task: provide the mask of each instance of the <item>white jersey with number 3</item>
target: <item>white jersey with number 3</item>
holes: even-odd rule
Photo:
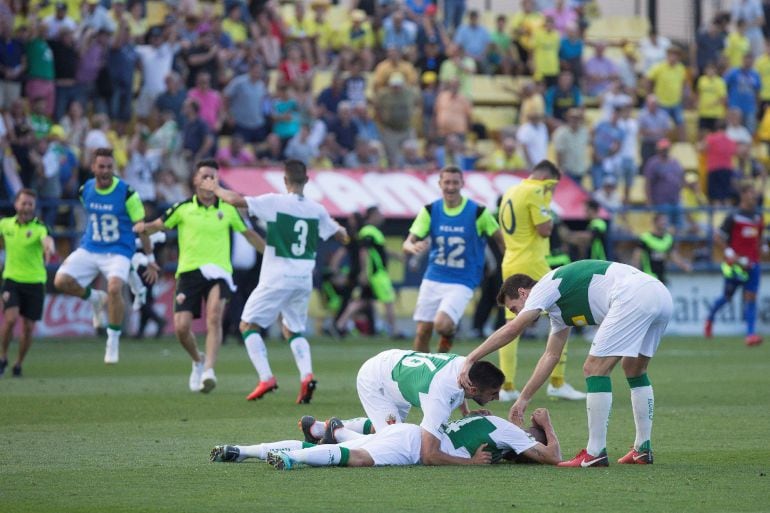
[[[325,240],[333,236],[340,228],[339,224],[333,219],[322,205],[303,196],[295,194],[281,194],[271,193],[255,197],[245,197],[249,213],[267,223],[266,246],[260,276],[260,284],[265,283],[277,288],[312,288],[312,275],[315,263],[318,238]]]

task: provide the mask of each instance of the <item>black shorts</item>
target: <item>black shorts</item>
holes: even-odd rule
[[[699,129],[704,130],[715,131],[717,126],[718,118],[699,117],[698,123]]]
[[[231,298],[231,291],[226,281],[222,279],[210,280],[204,277],[198,269],[180,274],[177,280],[174,308],[174,312],[191,312],[195,319],[200,318],[202,301],[208,298],[209,292],[218,285],[219,289],[220,298],[227,300]]]
[[[20,283],[10,279],[6,279],[3,283],[2,288],[2,297],[4,304],[4,309],[18,307],[21,316],[32,321],[39,321],[42,317],[44,307],[45,295],[45,283]]]
[[[734,171],[730,169],[717,169],[708,172],[707,179],[707,195],[710,200],[720,201],[730,199],[736,195],[733,187]]]

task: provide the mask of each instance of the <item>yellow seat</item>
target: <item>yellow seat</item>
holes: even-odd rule
[[[632,204],[641,205],[646,204],[647,197],[646,186],[646,180],[643,175],[639,175],[635,177],[635,178],[630,189],[629,194],[629,200]]]
[[[317,70],[313,76],[313,82],[312,87],[313,95],[316,96],[324,89],[328,87],[332,81],[333,72],[329,70]]]
[[[494,134],[498,133],[503,129],[515,124],[517,111],[515,107],[473,107],[473,120],[485,125],[488,131]]]
[[[636,16],[608,16],[592,20],[586,32],[586,40],[591,41],[619,41],[624,40],[637,41],[647,36],[649,29],[649,21],[646,17]]]
[[[518,94],[517,81],[516,77],[502,76],[475,75],[472,77],[471,94],[471,99],[474,105],[514,105],[518,103]]]
[[[152,26],[162,24],[168,12],[168,6],[164,2],[152,0],[147,2],[147,9],[146,14],[147,26],[151,27]]]
[[[686,142],[673,143],[670,149],[670,155],[678,161],[686,171],[697,171],[699,164],[697,151],[693,144]]]

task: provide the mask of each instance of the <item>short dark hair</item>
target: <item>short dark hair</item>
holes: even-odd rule
[[[18,200],[20,196],[25,195],[30,196],[36,199],[37,199],[38,195],[36,191],[34,189],[28,188],[22,188],[15,194],[14,199],[14,201]]]
[[[505,280],[496,298],[498,305],[504,306],[506,298],[515,299],[519,298],[518,288],[531,289],[538,282],[526,274],[514,274]]]
[[[561,172],[557,166],[554,163],[547,159],[544,159],[537,163],[533,168],[533,172],[542,171],[547,172],[552,179],[557,179],[557,180],[561,178]]]
[[[476,361],[471,367],[469,373],[469,378],[473,386],[480,390],[488,390],[501,387],[505,379],[503,372],[497,367],[489,361]]]
[[[100,147],[95,150],[93,154],[93,157],[94,161],[97,157],[101,157],[114,158],[112,148]]]
[[[449,165],[444,167],[440,170],[439,176],[443,175],[444,173],[463,174],[463,171],[458,167],[453,165]]]
[[[210,167],[216,170],[219,170],[219,166],[218,162],[214,159],[205,159],[198,161],[195,165],[195,173],[197,173],[201,168],[206,167]]]
[[[589,209],[597,211],[601,208],[599,202],[594,199],[589,199],[586,203],[586,208]]]
[[[290,183],[301,185],[307,183],[308,179],[306,165],[301,161],[294,159],[285,160],[284,167],[285,175]]]

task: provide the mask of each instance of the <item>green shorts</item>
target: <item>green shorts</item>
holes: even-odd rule
[[[374,298],[384,303],[393,303],[395,300],[395,291],[390,277],[387,271],[383,270],[375,273],[369,276],[369,284]]]

